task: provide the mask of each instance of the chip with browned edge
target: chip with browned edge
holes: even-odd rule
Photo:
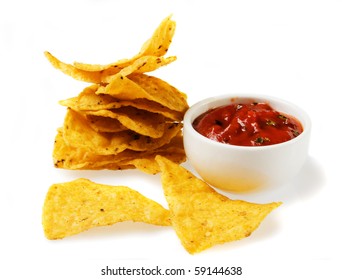
[[[265,204],[260,204],[252,203],[240,200],[232,200],[217,192],[203,181],[196,177],[186,169],[161,156],[157,156],[156,160],[160,166],[162,174],[162,182],[165,195],[171,214],[171,222],[182,244],[187,251],[192,254],[200,252],[217,244],[238,240],[249,236],[259,226],[262,221],[270,212],[282,203],[276,202]]]
[[[144,196],[138,192],[126,186],[112,186],[95,183],[86,179],[78,179],[74,181],[52,185],[47,194],[43,208],[43,212],[42,221],[45,234],[48,239],[58,239],[77,234],[94,227],[112,225],[116,223],[125,221],[142,222],[155,225],[164,226],[170,225],[170,220],[169,211],[156,202]]]

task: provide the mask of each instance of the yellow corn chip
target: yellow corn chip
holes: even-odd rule
[[[99,86],[100,85],[94,84],[90,86],[85,88],[77,97],[73,97],[65,100],[61,100],[59,103],[64,106],[68,107],[76,111],[101,110],[115,109],[123,107],[130,106],[140,109],[148,111],[154,113],[158,113],[171,120],[180,121],[183,119],[184,113],[172,110],[156,102],[143,98],[137,98],[133,97],[133,100],[121,100],[114,97],[108,94],[98,94],[94,93],[98,90]]]
[[[103,133],[113,133],[128,130],[128,128],[123,125],[116,119],[111,118],[107,117],[98,116],[88,114],[90,115],[86,115],[87,119],[89,120],[89,124],[93,130]]]
[[[175,163],[175,164],[179,164],[185,161],[186,157],[184,151],[176,151],[172,152],[159,152],[155,154],[145,158],[138,158],[127,161],[127,163],[134,165],[136,168],[148,174],[152,174],[153,175],[158,173],[161,171],[160,168],[159,164],[156,162],[155,157],[157,155],[162,156]]]
[[[60,168],[76,170],[83,169],[91,169],[93,170],[102,169],[121,170],[131,168],[137,168],[149,174],[154,174],[160,171],[159,167],[156,163],[154,159],[156,155],[162,155],[176,162],[182,163],[186,159],[181,135],[178,135],[171,140],[170,143],[153,150],[141,151],[126,150],[116,155],[97,155],[79,147],[70,146],[65,143],[61,128],[56,136],[54,145],[53,156],[55,167]],[[147,162],[152,165],[146,166]]]
[[[65,63],[61,61],[54,56],[49,52],[44,52],[46,57],[53,66],[65,74],[77,80],[94,83],[109,83],[118,76],[119,78],[130,74],[135,72],[137,73],[141,73],[153,71],[172,62],[176,60],[176,57],[174,56],[166,58],[162,57],[149,56],[141,57],[131,65],[129,65],[125,68],[109,68],[105,70],[101,71],[88,71],[79,69],[70,64]]]
[[[68,99],[59,101],[59,104],[64,106],[69,107],[76,111],[85,110],[111,109],[113,106],[112,104],[118,101],[111,96],[102,94],[99,95],[95,93],[98,90],[99,86],[98,84],[93,84],[83,89],[83,91],[76,96]]]
[[[91,71],[102,71],[107,70],[111,68],[116,69],[122,69],[130,65],[135,61],[140,58],[144,56],[153,56],[160,57],[165,55],[168,50],[172,40],[175,31],[176,23],[172,20],[170,15],[163,20],[154,32],[151,38],[146,41],[143,45],[140,51],[137,55],[130,59],[123,59],[116,62],[104,65],[94,64],[88,64],[76,62],[74,64],[75,67],[82,70]]]
[[[186,100],[187,96],[183,93],[165,81],[161,79],[156,77],[143,74],[135,74],[128,77],[141,87],[152,96],[154,97],[154,101],[170,109],[181,112],[184,112],[189,108]]]
[[[80,114],[70,109],[68,109],[64,122],[63,131],[63,137],[66,144],[75,147],[84,149],[89,152],[99,155],[115,155],[127,149],[130,149],[136,151],[144,151],[158,148],[170,142],[172,138],[176,136],[181,129],[182,125],[178,123],[173,123],[166,126],[162,137],[158,138],[153,138],[141,135],[129,130],[115,133],[103,133],[97,132],[91,128],[86,118]]]
[[[107,94],[117,99],[122,100],[127,100],[146,99],[150,100],[155,101],[153,96],[152,96],[137,84],[128,78],[128,77],[116,75],[111,79],[111,83],[103,85],[97,89],[96,94],[100,94],[104,95]]]
[[[85,159],[87,156],[87,151],[81,148],[75,148],[70,146],[65,143],[63,136],[63,130],[64,129],[60,128],[55,138],[54,144],[53,155],[54,166],[58,168],[75,169],[83,169],[83,167],[87,165],[87,160]]]
[[[126,186],[112,186],[97,184],[86,179],[78,179],[70,182],[52,185],[47,194],[43,208],[43,214],[42,221],[45,234],[48,239],[58,239],[77,234],[94,227],[110,225],[120,222],[127,221],[142,222],[155,225],[166,226],[170,225],[169,211],[156,202],[147,198],[138,192]]]
[[[89,115],[105,117],[118,120],[125,127],[142,135],[149,136],[153,138],[157,138],[162,137],[166,126],[169,125],[166,121],[164,116],[144,110],[137,109],[130,106],[126,106],[126,107],[110,110],[87,111],[83,111],[84,114]]]
[[[116,98],[126,100],[133,100],[139,98],[144,98],[158,103],[172,110],[184,113],[188,108],[188,105],[186,99],[186,95],[177,89],[161,79],[151,76],[143,74],[132,74],[127,77],[115,75],[115,78],[108,85],[99,87],[96,93],[99,94],[108,94]]]
[[[172,224],[185,249],[192,254],[200,252],[215,245],[241,239],[249,236],[259,225],[266,216],[274,209],[282,203],[257,204],[239,200],[232,200],[220,194],[203,181],[196,177],[187,170],[167,159],[157,155],[156,160],[160,166],[162,174],[162,182],[165,195],[170,209]]]
[[[162,57],[150,56],[143,56],[134,61],[132,64],[126,67],[121,70],[117,74],[103,78],[103,82],[108,83],[119,78],[121,79],[133,73],[144,73],[153,71],[163,66],[167,65],[176,60],[176,56],[167,57],[167,58]]]
[[[137,57],[139,57],[147,55],[162,56],[166,54],[172,41],[174,34],[176,26],[175,22],[171,20],[171,15],[170,15],[163,20],[154,32],[151,38],[144,43]]]
[[[88,82],[97,83],[101,83],[101,82],[105,77],[109,75],[113,75],[119,72],[120,71],[113,71],[111,67],[110,69],[100,72],[92,72],[79,69],[75,68],[73,65],[65,63],[61,61],[55,57],[49,52],[45,51],[44,53],[46,57],[53,66],[65,74],[77,80]]]

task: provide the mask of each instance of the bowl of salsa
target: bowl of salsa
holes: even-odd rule
[[[290,180],[299,172],[307,157],[310,137],[311,121],[305,111],[294,104],[276,97],[248,94],[230,94],[207,98],[193,105],[186,113],[184,119],[184,147],[189,161],[201,177],[207,182],[216,188],[234,192],[245,192],[258,190],[268,187],[281,185]]]

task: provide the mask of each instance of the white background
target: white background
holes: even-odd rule
[[[0,101],[1,127],[0,150],[1,178],[0,201],[0,279],[34,279],[42,276],[46,279],[104,279],[100,274],[102,268],[124,266],[128,268],[139,267],[185,268],[193,273],[195,266],[241,266],[244,274],[235,279],[279,279],[324,277],[328,279],[341,279],[341,155],[341,138],[342,52],[342,1],[116,1],[112,0],[56,1],[14,1],[0,1]],[[54,69],[42,54],[46,49],[64,62],[108,63],[135,55],[163,18],[172,13],[177,24],[176,33],[168,54],[178,56],[177,61],[153,73],[188,94],[189,105],[209,96],[227,93],[257,93],[277,96],[293,102],[305,109],[312,118],[313,127],[309,158],[302,171],[295,179],[276,191],[247,196],[230,196],[258,202],[283,201],[283,205],[272,213],[250,237],[240,241],[217,246],[193,256],[184,250],[171,227],[163,228],[129,222],[92,230],[60,241],[49,241],[44,236],[41,224],[41,212],[46,192],[51,184],[86,177],[96,182],[114,185],[127,185],[166,206],[159,175],[154,176],[135,171],[67,171],[53,168],[51,155],[56,129],[62,124],[66,109],[58,104],[59,100],[77,95],[87,85],[69,77]],[[192,169],[188,162],[185,167]],[[207,276],[212,279],[221,277]]]

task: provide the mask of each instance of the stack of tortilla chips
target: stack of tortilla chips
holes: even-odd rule
[[[154,174],[159,172],[159,167],[155,160],[155,155],[161,155],[177,163],[182,163],[185,159],[181,130],[183,116],[188,107],[185,94],[161,79],[146,74],[172,62],[176,60],[176,56],[164,57],[170,45],[175,29],[175,22],[168,17],[161,22],[153,35],[143,46],[138,54],[130,59],[125,59],[105,65],[77,63],[67,64],[60,61],[49,53],[44,53],[53,66],[75,79],[91,83],[78,96],[59,102],[68,108],[63,127],[59,128],[55,141],[53,154],[55,166],[60,168],[73,169],[108,169],[115,170],[119,169],[138,168],[148,173]]]

